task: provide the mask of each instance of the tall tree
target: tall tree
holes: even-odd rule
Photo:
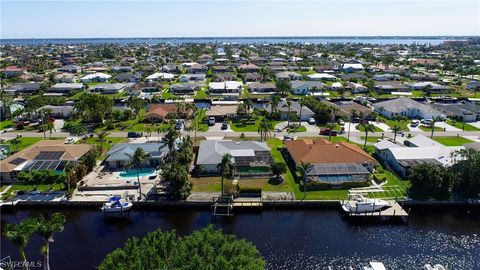
[[[402,130],[401,126],[397,125],[393,125],[395,126],[391,127],[391,129],[394,134],[394,142],[396,142],[396,138],[398,133],[402,131]]]
[[[303,185],[304,191],[304,196],[302,199],[302,200],[306,198],[307,184],[307,174],[306,174],[308,167],[310,167],[311,164],[307,162],[302,161],[301,163],[296,165],[296,169],[301,173]]]
[[[41,216],[33,220],[36,222],[36,232],[41,236],[44,241],[44,246],[42,247],[43,261],[44,270],[50,270],[50,265],[49,261],[50,255],[50,242],[53,242],[53,237],[55,233],[63,231],[66,218],[63,214],[59,213],[55,213],[50,217]]]
[[[453,181],[453,174],[446,168],[442,166],[425,163],[417,165],[411,168],[409,178],[411,185],[409,189],[409,196],[414,199],[427,199],[431,198],[438,199],[448,199],[450,195],[449,194],[449,189]]]
[[[262,118],[259,124],[258,131],[259,135],[260,133],[261,140],[262,140],[266,141],[273,127],[271,121],[270,121],[264,117],[265,118]]]
[[[292,102],[288,99],[287,99],[285,103],[282,107],[287,108],[288,112],[287,110],[287,126],[289,129],[290,125],[290,115]]]
[[[29,269],[28,264],[27,257],[25,251],[25,249],[30,239],[36,228],[35,223],[32,219],[26,219],[17,225],[13,224],[5,224],[3,232],[4,236],[12,242],[16,246],[20,253],[20,257],[24,264],[24,269]]]
[[[435,125],[436,123],[441,121],[442,120],[441,116],[435,116],[437,117],[433,117],[431,127],[431,138],[433,139],[435,129]]]
[[[107,140],[107,137],[111,134],[106,131],[101,131],[96,133],[97,136],[96,141],[100,143],[100,150],[103,155],[105,148],[106,147],[104,147]]]
[[[139,200],[141,200],[143,195],[142,192],[140,179],[139,174],[144,162],[150,158],[150,154],[145,152],[143,148],[139,147],[135,150],[133,156],[130,156],[131,161],[130,162],[132,167],[134,167],[136,171],[137,180],[139,188]]]
[[[328,123],[327,123],[325,127],[328,129],[330,129],[329,137],[329,141],[331,141],[332,133],[332,132],[336,127],[336,123],[330,122]]]
[[[223,155],[221,161],[217,166],[221,173],[221,190],[222,196],[224,193],[224,178],[226,174],[230,174],[233,175],[235,168],[233,161],[233,157],[231,154],[227,153]]]
[[[368,141],[368,136],[369,132],[375,133],[375,126],[372,124],[361,123],[360,126],[363,130],[365,133],[364,149],[365,147],[366,149],[367,139]]]

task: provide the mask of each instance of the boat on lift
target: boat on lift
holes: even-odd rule
[[[104,203],[101,208],[101,211],[105,213],[121,213],[129,211],[133,205],[130,201],[123,199],[119,196],[114,196],[110,198],[108,202]]]
[[[426,270],[447,270],[444,266],[440,264],[436,264],[433,266],[430,264],[425,264],[423,269]]]
[[[355,213],[364,213],[380,211],[385,209],[391,207],[390,203],[387,201],[379,199],[373,199],[367,198],[359,194],[350,194],[348,200],[342,203],[342,208],[345,212],[354,214]]]

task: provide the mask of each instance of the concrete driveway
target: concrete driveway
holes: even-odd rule
[[[454,127],[444,122],[437,122],[436,121],[435,126],[442,128],[446,131],[462,131],[461,129]]]
[[[218,132],[234,132],[230,127],[230,123],[228,124],[228,128],[226,130],[222,130],[221,127],[222,127],[222,123],[215,123],[215,125],[214,126],[210,126],[208,131],[211,132],[209,131]]]
[[[56,131],[61,131],[64,125],[64,120],[62,119],[55,119],[54,123],[54,127]]]

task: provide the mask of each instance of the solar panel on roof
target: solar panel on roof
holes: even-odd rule
[[[16,158],[12,160],[8,163],[10,163],[16,165],[22,164],[22,163],[26,161],[26,159],[20,158]]]
[[[34,158],[37,160],[58,160],[63,156],[65,152],[63,151],[42,151]]]

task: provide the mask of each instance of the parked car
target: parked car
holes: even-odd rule
[[[308,123],[312,125],[316,123],[315,119],[313,118],[309,118],[308,121]]]
[[[184,122],[182,120],[178,120],[176,123],[175,128],[177,130],[182,130],[184,126]]]
[[[228,123],[229,122],[226,121],[222,122],[222,124],[221,129],[224,130],[228,129]]]
[[[338,119],[338,121],[337,121],[339,125],[344,125],[345,123],[343,119]]]
[[[127,135],[128,138],[139,138],[143,136],[143,133],[141,132],[128,132]]]
[[[215,125],[215,121],[216,123],[215,118],[216,117],[211,116],[210,118],[209,116],[208,125],[211,126]]]
[[[431,119],[423,119],[419,122],[425,125],[429,126],[433,124],[433,120]]]
[[[294,140],[294,137],[290,135],[285,135],[283,139],[285,141]]]
[[[336,130],[326,129],[322,129],[321,131],[320,129],[319,135],[332,136],[337,136],[339,132]]]
[[[411,124],[409,125],[412,127],[416,127],[421,123],[417,120],[412,120]]]

